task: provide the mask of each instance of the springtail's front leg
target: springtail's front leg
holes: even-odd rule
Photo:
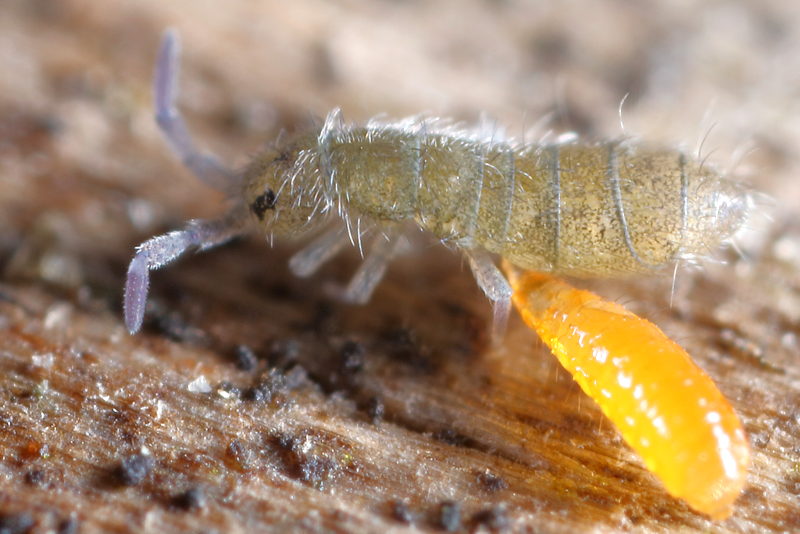
[[[230,217],[211,221],[199,220],[191,220],[184,229],[151,238],[138,246],[134,257],[129,266],[124,294],[124,313],[126,327],[132,335],[141,328],[144,316],[149,285],[149,271],[160,268],[176,259],[190,248],[195,247],[204,250],[220,245],[243,233],[243,223],[238,219]]]

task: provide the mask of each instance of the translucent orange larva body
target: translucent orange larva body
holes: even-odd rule
[[[653,324],[590,292],[576,289],[551,275],[529,271],[520,273],[506,264],[505,269],[514,289],[513,300],[525,323],[534,329],[580,386],[601,408],[603,412],[616,426],[625,440],[641,457],[649,470],[660,479],[669,493],[686,501],[691,507],[716,519],[727,518],[744,485],[750,457],[749,446],[741,424],[732,407],[708,376],[694,364],[687,353]]]

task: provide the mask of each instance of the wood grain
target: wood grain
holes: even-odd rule
[[[788,532],[800,528],[800,340],[800,180],[796,49],[800,12],[788,3],[653,3],[649,9],[618,2],[564,2],[548,7],[519,2],[260,2],[194,3],[8,0],[0,5],[0,385],[0,521],[41,531],[120,532],[362,532],[458,530],[532,532]],[[519,132],[552,110],[554,127],[602,137],[619,135],[617,105],[628,91],[623,114],[627,131],[670,143],[703,137],[706,111],[718,122],[703,150],[722,162],[748,139],[756,149],[736,172],[775,200],[760,200],[750,233],[740,241],[746,257],[726,250],[702,269],[681,268],[674,291],[671,278],[581,282],[656,322],[691,352],[734,404],[749,433],[755,459],[747,487],[729,520],[715,524],[668,496],[532,333],[515,320],[502,348],[486,347],[489,307],[462,261],[449,250],[425,242],[396,262],[368,306],[345,306],[330,297],[332,284],[343,284],[359,262],[355,254],[344,255],[307,282],[291,278],[285,263],[296,245],[285,242],[270,250],[258,235],[156,272],[145,332],[130,338],[121,324],[120,292],[133,245],[186,219],[220,213],[224,201],[193,180],[166,151],[151,118],[149,83],[159,35],[166,26],[178,27],[185,46],[181,104],[198,139],[238,166],[281,129],[295,129],[338,104],[353,121],[383,112],[399,117],[424,111],[474,121],[483,110]]]

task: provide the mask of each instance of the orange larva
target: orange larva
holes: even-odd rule
[[[139,246],[129,267],[125,290],[125,324],[132,334],[140,329],[145,312],[150,270],[159,269],[193,248],[206,250],[256,228],[267,236],[317,236],[290,260],[290,268],[297,276],[308,276],[349,242],[361,246],[363,236],[371,236],[365,260],[343,293],[345,301],[366,302],[396,250],[403,224],[410,221],[464,253],[480,287],[495,306],[495,335],[502,330],[513,297],[528,324],[538,332],[589,395],[595,399],[670,492],[716,518],[727,514],[743,483],[749,453],[739,422],[710,379],[695,367],[684,352],[649,323],[586,292],[579,292],[545,276],[529,273],[510,284],[495,264],[494,254],[521,268],[562,274],[605,277],[655,271],[705,254],[738,231],[750,202],[744,189],[683,152],[621,140],[599,143],[526,144],[418,118],[392,123],[372,121],[363,126],[345,124],[337,109],[329,114],[323,125],[281,140],[266,148],[241,172],[232,171],[197,150],[176,107],[178,38],[167,31],[159,54],[154,85],[157,122],[177,155],[204,182],[227,193],[231,206],[227,214],[213,221],[191,220],[184,228],[151,238]]]
[[[686,501],[691,507],[717,520],[730,516],[733,503],[743,489],[749,463],[749,446],[740,422],[731,406],[708,376],[694,364],[687,353],[653,324],[590,292],[576,289],[551,275],[527,271],[521,274],[507,264],[505,270],[514,289],[513,300],[525,323],[535,331],[585,392],[600,406],[603,412],[616,426],[627,443],[640,455],[648,469],[660,479],[669,493]]]

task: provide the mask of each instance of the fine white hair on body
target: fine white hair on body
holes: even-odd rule
[[[258,154],[242,172],[233,172],[197,149],[176,106],[179,40],[173,30],[165,32],[155,68],[154,93],[156,119],[170,147],[199,180],[228,194],[233,206],[221,219],[189,222],[184,229],[155,237],[138,246],[130,265],[125,290],[125,323],[131,334],[141,329],[151,270],[158,269],[192,248],[206,250],[257,227],[272,241],[273,236],[297,237],[309,234],[316,236],[290,259],[290,269],[298,276],[309,276],[350,242],[365,259],[340,295],[346,302],[366,303],[402,244],[402,227],[410,221],[465,254],[479,287],[494,304],[493,340],[499,340],[510,310],[511,287],[493,261],[498,254],[518,267],[578,276],[623,276],[630,273],[655,271],[707,253],[738,230],[747,209],[749,195],[742,187],[721,177],[716,171],[680,151],[640,144],[628,139],[583,144],[572,136],[556,138],[555,142],[526,144],[505,136],[503,130],[485,117],[474,130],[446,120],[419,116],[396,121],[374,118],[362,126],[345,123],[338,108],[330,112],[321,126],[288,138],[282,137]]]

